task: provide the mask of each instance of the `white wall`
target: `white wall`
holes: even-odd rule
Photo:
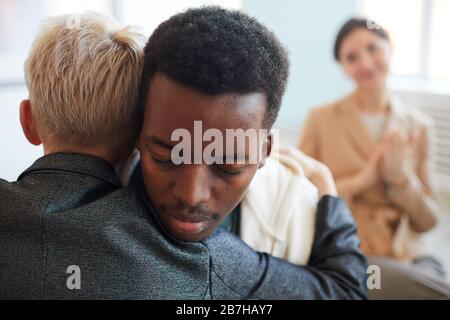
[[[345,94],[351,90],[351,85],[333,59],[333,47],[336,34],[341,25],[349,18],[357,13],[357,0],[303,0],[299,1],[243,0],[243,11],[261,21],[273,31],[288,49],[291,63],[291,75],[277,125],[284,128],[288,127],[297,129],[303,121],[305,116],[312,107],[331,101]]]

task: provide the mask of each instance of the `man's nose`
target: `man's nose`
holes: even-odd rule
[[[174,195],[188,207],[195,207],[210,200],[211,194],[211,190],[210,188],[208,166],[204,165],[198,165],[191,164],[185,165],[181,171],[179,176],[175,183],[173,190]]]

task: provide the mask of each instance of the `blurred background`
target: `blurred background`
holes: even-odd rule
[[[291,76],[279,119],[276,125],[281,131],[281,138],[286,143],[295,144],[302,124],[306,115],[311,108],[333,100],[350,92],[353,86],[333,60],[332,51],[335,36],[340,26],[351,16],[365,16],[376,21],[390,32],[394,47],[394,55],[392,65],[392,76],[389,81],[390,89],[404,99],[407,103],[420,109],[434,119],[436,127],[435,167],[440,200],[446,210],[446,214],[438,228],[429,235],[429,241],[448,266],[450,265],[450,221],[450,66],[450,0],[218,0],[214,1],[192,0],[38,0],[0,0],[0,178],[12,181],[37,158],[42,155],[42,150],[28,144],[22,134],[18,118],[18,106],[21,99],[28,97],[23,76],[23,63],[41,21],[45,16],[89,11],[95,11],[114,16],[123,23],[139,26],[148,37],[158,24],[172,15],[189,7],[213,4],[241,10],[258,19],[274,31],[288,49],[291,61]]]

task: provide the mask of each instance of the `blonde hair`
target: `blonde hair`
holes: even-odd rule
[[[84,147],[107,147],[115,153],[128,149],[137,135],[140,128],[140,118],[138,109],[139,87],[142,69],[142,36],[128,28],[122,28],[112,19],[93,13],[86,13],[78,15],[67,15],[50,18],[46,20],[32,46],[31,51],[25,64],[25,77],[32,108],[32,112],[41,133],[50,141]]]

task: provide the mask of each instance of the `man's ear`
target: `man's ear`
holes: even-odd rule
[[[20,104],[20,121],[24,135],[31,144],[38,146],[42,144],[37,128],[36,123],[33,117],[32,112],[32,108],[30,100],[23,100]]]
[[[260,170],[266,163],[267,158],[271,155],[273,142],[273,134],[271,133],[270,132],[267,136],[262,148],[262,154],[261,152],[262,157],[259,168]]]

